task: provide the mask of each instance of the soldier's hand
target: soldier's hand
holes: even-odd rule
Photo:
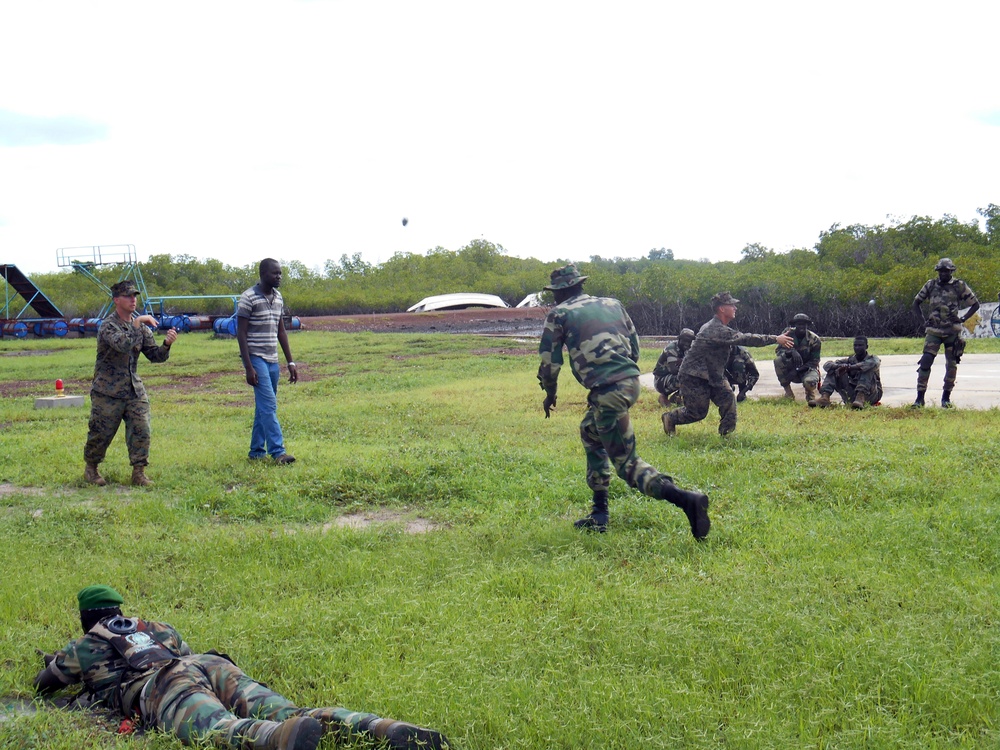
[[[46,668],[55,657],[54,654],[47,653],[37,648],[35,649],[35,653],[42,657]]]
[[[547,395],[543,402],[543,407],[545,414],[545,418],[550,418],[550,410],[554,410],[556,407],[556,401],[557,397],[553,394],[554,395]]]
[[[787,349],[792,347],[794,342],[792,337],[784,333],[776,337],[777,343],[783,347]]]
[[[177,337],[177,333],[176,329],[172,328],[167,331],[164,341],[164,345],[169,347],[176,341]]]

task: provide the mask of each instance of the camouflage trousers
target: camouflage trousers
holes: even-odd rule
[[[884,393],[876,381],[874,371],[854,375],[846,374],[838,374],[834,371],[829,371],[826,376],[820,389],[820,393],[829,396],[835,392],[839,394],[845,404],[853,403],[859,394],[863,396],[864,402],[873,405],[879,403]]]
[[[725,379],[720,383],[714,384],[707,380],[681,374],[680,383],[684,406],[671,412],[670,419],[674,426],[693,423],[703,420],[707,416],[710,403],[714,403],[718,408],[720,416],[719,434],[726,435],[735,430],[737,422],[736,400],[730,385]]]
[[[961,345],[961,333],[954,333],[946,335],[938,334],[926,331],[922,358],[918,367],[917,390],[926,390],[930,377],[931,363],[943,344],[945,352],[945,372],[943,390],[950,391],[954,389],[957,377],[958,359],[955,352],[958,346],[963,352],[965,347]]]
[[[791,383],[801,383],[805,387],[819,387],[821,378],[818,369],[811,367],[800,372],[782,356],[777,356],[773,361],[776,375],[780,385],[785,386]]]
[[[758,369],[754,363],[733,362],[731,367],[727,367],[725,374],[727,379],[732,386],[738,386],[747,391],[753,390],[760,377]]]
[[[592,389],[588,396],[588,408],[580,426],[580,433],[586,455],[587,469],[587,484],[595,492],[608,491],[613,469],[630,486],[655,499],[663,499],[663,484],[673,480],[638,457],[629,411],[639,398],[640,386],[638,377],[630,377],[607,386]]]
[[[380,723],[387,721],[373,714],[356,712],[341,708],[301,708],[248,676],[234,664],[221,656],[199,654],[181,658],[158,673],[148,687],[142,705],[142,715],[144,722],[177,737],[186,745],[210,743],[216,747],[237,749],[254,747],[254,743],[265,743],[282,721],[300,715],[310,715],[346,738],[360,733],[369,732]]]
[[[95,465],[101,463],[123,420],[126,427],[125,438],[131,466],[147,466],[150,447],[150,406],[147,399],[134,397],[126,399],[116,398],[93,392],[91,392],[91,410],[88,433],[84,451],[84,456],[86,463]]]

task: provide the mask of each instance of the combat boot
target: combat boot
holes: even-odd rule
[[[923,408],[925,405],[925,390],[918,390],[916,398],[914,402],[911,406],[911,408]]]
[[[143,466],[133,466],[131,484],[135,486],[148,487],[153,485],[152,481],[146,477]]]
[[[821,408],[828,408],[831,404],[830,395],[825,393],[821,393],[815,402],[815,405]]]
[[[857,393],[851,405],[851,408],[857,410],[863,409],[865,406],[865,396],[861,393]]]
[[[784,391],[783,398],[794,401],[795,399],[795,395],[791,388],[789,384],[785,384],[783,387]]]
[[[105,486],[107,483],[106,479],[101,476],[98,470],[98,465],[96,464],[87,463],[85,470],[85,481],[86,481],[97,486]]]
[[[673,423],[669,412],[664,412],[661,417],[665,434],[669,436],[675,436],[675,427]]]
[[[576,528],[584,530],[592,530],[603,534],[606,530],[609,518],[608,507],[608,491],[595,491],[593,495],[592,509],[590,515],[573,523]]]
[[[951,390],[945,390],[942,392],[941,405],[942,408],[953,408],[953,404],[951,400]]]
[[[421,727],[405,722],[379,717],[374,714],[365,714],[341,708],[313,708],[303,710],[304,715],[313,717],[322,723],[325,731],[337,733],[341,740],[353,741],[360,736],[383,741],[394,750],[447,750],[450,746],[446,737],[437,731]]]
[[[685,490],[678,487],[669,480],[664,479],[661,486],[661,498],[681,508],[688,518],[693,536],[698,540],[702,540],[708,535],[711,524],[708,514],[709,502],[708,496],[703,493]]]
[[[817,389],[815,386],[805,385],[804,387],[807,404],[810,408],[816,407]]]
[[[277,727],[266,739],[252,741],[248,746],[254,750],[315,750],[319,744],[324,732],[323,724],[318,720],[310,716],[297,716],[281,722]]]

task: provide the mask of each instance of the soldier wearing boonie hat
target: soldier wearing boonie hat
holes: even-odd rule
[[[587,411],[579,428],[587,463],[586,480],[593,493],[591,514],[575,523],[577,528],[605,532],[608,522],[608,491],[613,470],[630,486],[650,497],[669,501],[684,510],[695,539],[702,539],[709,533],[708,498],[704,493],[684,490],[675,485],[671,477],[658,471],[638,456],[629,411],[639,398],[639,342],[634,326],[622,304],[617,299],[594,297],[583,293],[582,286],[588,276],[581,275],[575,265],[571,264],[553,270],[546,289],[552,291],[557,304],[547,315],[539,348],[541,363],[536,376],[546,395],[542,405],[547,419],[556,405],[558,377],[563,363],[563,348],[568,349],[569,363],[575,377],[589,391]]]
[[[122,596],[108,585],[84,587],[77,596],[84,635],[53,654],[43,654],[45,665],[35,677],[34,686],[39,695],[49,695],[81,681],[94,700],[128,719],[176,736],[183,744],[261,750],[314,750],[326,733],[348,736],[358,735],[370,741],[382,742],[394,750],[412,750],[417,747],[439,750],[448,746],[446,738],[435,730],[342,708],[301,708],[248,676],[226,657],[216,654],[195,654],[176,629],[166,623],[121,615]]]
[[[739,300],[726,291],[713,295],[711,303],[715,316],[700,328],[680,367],[679,373],[680,391],[684,406],[661,415],[666,435],[673,435],[677,425],[698,422],[706,417],[711,403],[716,403],[720,416],[719,434],[724,436],[735,430],[737,419],[736,403],[731,384],[726,380],[725,369],[733,346],[764,346],[777,343],[787,347],[791,345],[792,338],[783,334],[777,336],[740,333],[729,327],[728,323],[735,319]]]

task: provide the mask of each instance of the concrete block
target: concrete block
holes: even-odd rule
[[[35,409],[52,408],[61,408],[83,406],[85,401],[85,396],[81,395],[74,396],[50,397],[40,397],[35,400]]]

